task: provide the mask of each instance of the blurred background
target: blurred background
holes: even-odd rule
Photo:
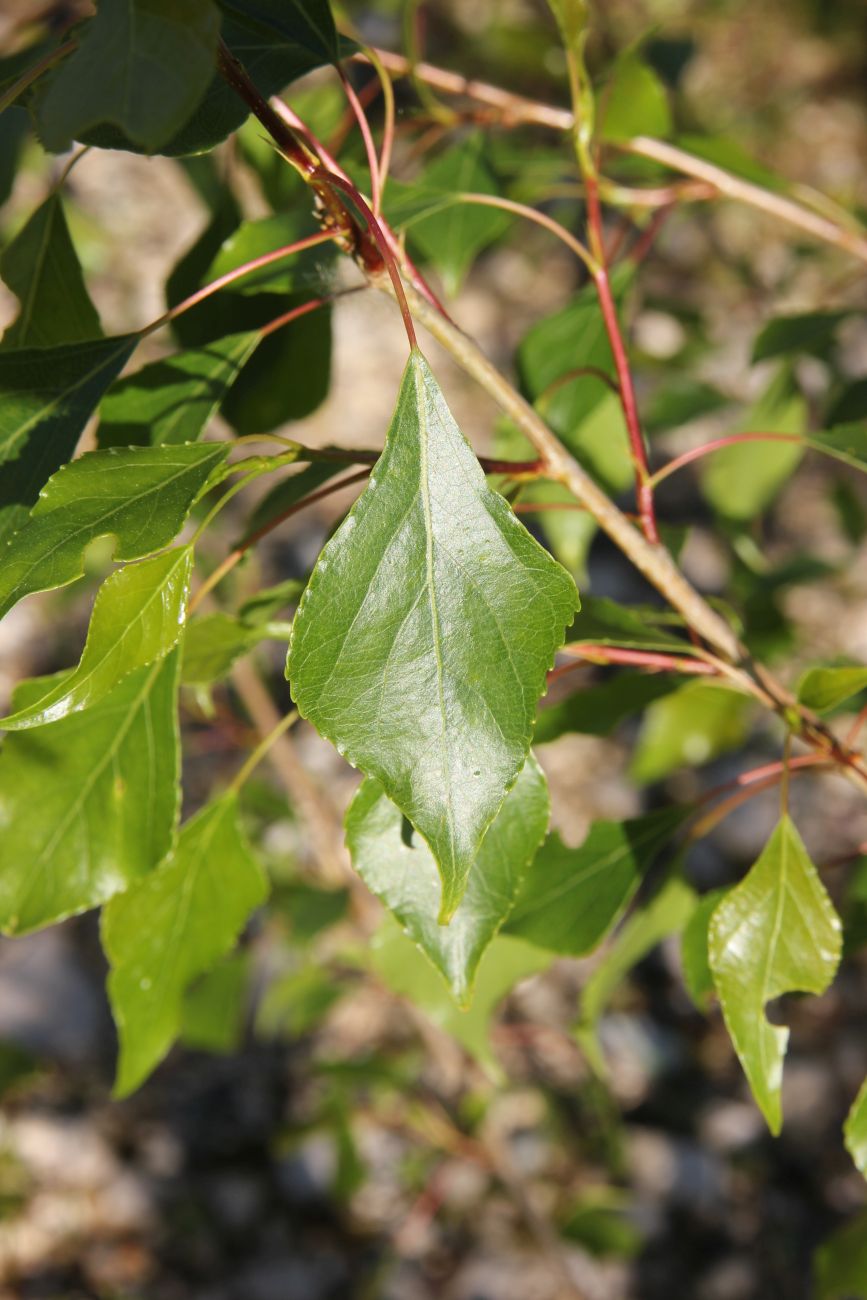
[[[46,932],[0,943],[0,1296],[28,1300],[803,1300],[814,1295],[867,1295],[867,1265],[859,1289],[820,1292],[814,1254],[838,1231],[867,1234],[867,1190],[842,1146],[841,1123],[866,1070],[867,872],[848,861],[827,883],[850,922],[852,953],[823,999],[789,999],[783,1137],[772,1141],[751,1099],[716,1007],[701,1015],[683,989],[678,940],[660,930],[611,993],[600,1027],[606,1077],[593,1071],[572,1032],[581,991],[604,957],[544,962],[501,1001],[508,984],[481,990],[479,1012],[463,1019],[421,981],[413,1007],[387,942],[371,945],[379,910],[348,874],[339,823],[358,778],[307,725],[292,733],[294,798],[265,767],[245,791],[244,816],[274,879],[274,896],[235,954],[189,995],[182,1043],[138,1094],[111,1101],[115,1046],[95,917],[86,915]],[[811,426],[867,416],[867,302],[861,268],[752,210],[724,202],[679,208],[656,231],[628,306],[629,331],[656,464],[719,433],[732,412],[765,399],[779,363],[752,361],[754,339],[771,315],[840,310],[839,329],[785,362]],[[608,0],[594,6],[590,66],[600,78],[635,44],[666,87],[678,138],[715,140],[719,159],[767,183],[867,212],[867,10],[862,0]],[[690,473],[667,482],[659,504],[691,579],[736,606],[751,640],[789,682],[815,658],[867,659],[866,493],[858,475],[811,460],[775,487],[760,519],[728,516]],[[555,827],[575,845],[595,818],[621,819],[720,784],[744,768],[778,758],[779,734],[736,708],[711,716],[672,695],[605,735],[565,730],[537,750],[551,784]],[[72,236],[106,333],[138,328],[165,310],[164,283],[212,221],[195,164],[93,149],[77,162],[63,188]],[[414,36],[429,61],[561,105],[567,101],[564,61],[542,0],[434,1],[416,7]],[[581,284],[580,266],[541,229],[512,226],[482,252],[449,302],[455,317],[507,371],[527,331],[566,304]],[[361,292],[334,310],[331,390],[307,417],[278,427],[306,444],[381,445],[404,359],[403,329],[390,301]],[[4,706],[13,682],[75,661],[106,556],[92,555],[88,576],[68,590],[22,603],[0,627],[0,692]],[[0,238],[7,245],[69,161],[44,155],[16,109],[0,118]],[[792,812],[816,861],[830,864],[867,838],[866,810],[846,783],[825,775],[792,784]],[[189,701],[186,758],[187,813],[235,770],[246,726],[228,687],[217,687],[210,718]],[[730,883],[754,860],[777,818],[777,791],[740,807],[689,858],[690,877],[701,892]],[[304,578],[351,492],[289,522],[237,577],[239,598],[266,582]],[[649,593],[618,555],[574,516],[550,542],[570,561],[583,590],[640,603]],[[544,134],[491,132],[492,167],[578,230],[575,200],[533,188],[556,142]],[[432,346],[430,355],[460,425],[480,453],[509,438],[491,404]],[[270,210],[253,129],[215,155],[248,218]],[[363,40],[394,51],[406,48],[405,6],[364,0],[343,10]],[[421,166],[419,98],[401,81],[395,177],[412,178]],[[334,75],[317,73],[289,90],[288,102],[326,114]],[[288,707],[279,642],[257,648],[279,705]],[[251,504],[247,498],[209,544],[216,563]],[[0,291],[0,325],[14,320],[17,299]],[[617,159],[618,178],[644,182],[632,159]],[[135,364],[170,350],[158,334]],[[341,155],[350,170],[361,154],[351,135]],[[435,114],[425,150],[441,145]],[[25,161],[9,193],[18,150]],[[360,92],[371,73],[354,69]]]

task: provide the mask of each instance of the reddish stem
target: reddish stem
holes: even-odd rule
[[[329,295],[324,297],[311,300],[292,309],[271,321],[259,330],[261,337],[266,337],[280,328],[327,304],[333,300],[334,295]]]
[[[692,675],[718,675],[716,667],[707,662],[676,655],[619,647],[591,644],[563,645],[562,651],[576,658],[596,663],[634,665],[655,671],[672,671]]]
[[[369,123],[363,108],[348,76],[342,68],[337,69],[348,101],[362,136],[371,178],[372,209],[375,214],[379,214],[381,198],[381,184],[377,154]]]
[[[744,432],[720,437],[683,453],[668,463],[651,477],[650,484],[654,487],[681,468],[694,461],[723,448],[740,442],[761,441],[805,442],[801,435],[775,432]]]
[[[606,266],[602,220],[596,176],[588,173],[585,177],[588,224],[592,250],[596,264],[592,272],[618,377],[621,404],[625,419],[636,477],[636,493],[639,516],[644,533],[649,543],[658,545],[660,541],[655,516],[653,494],[634,386]]]

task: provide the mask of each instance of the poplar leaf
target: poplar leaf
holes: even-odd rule
[[[86,423],[101,398],[133,352],[139,340],[137,334],[62,345],[51,348],[27,348],[0,350],[0,542],[20,527],[49,477],[72,456]]]
[[[176,707],[178,656],[174,653],[153,666],[136,671],[93,707],[30,732],[7,735],[0,753],[0,927],[7,934],[28,932],[101,904],[152,869],[171,847],[178,807],[179,749]],[[44,680],[21,684],[12,699],[22,709],[44,692]]]
[[[435,861],[427,846],[385,794],[380,783],[368,777],[356,795],[346,815],[347,842],[355,869],[401,924],[406,934],[419,945],[444,977],[457,1001],[464,1006],[470,1002],[474,977],[481,957],[510,911],[522,879],[547,829],[550,809],[546,780],[532,753],[486,835],[470,872],[465,893],[448,926],[437,925],[440,884]]]
[[[578,849],[565,845],[556,833],[550,836],[525,875],[512,912],[505,926],[506,932],[562,955],[583,956],[594,949],[619,917],[650,865],[686,815],[681,809],[671,808],[639,818],[618,822],[600,821],[593,824],[583,844]]]
[[[151,446],[184,444],[198,439],[238,375],[257,347],[260,337],[257,331],[245,331],[152,363],[115,382],[101,403],[97,440],[101,448],[135,445]]]
[[[226,676],[235,662],[262,640],[273,634],[273,625],[269,623],[259,626],[249,626],[237,618],[221,610],[192,620],[187,627],[184,636],[182,667],[182,682],[188,685],[209,685]]]
[[[841,954],[842,932],[840,921],[791,819],[785,814],[749,874],[725,896],[712,915],[709,930],[709,962],[727,1026],[756,1101],[773,1133],[778,1133],[782,1124],[781,1089],[783,1064],[789,1033],[788,1028],[770,1023],[764,1015],[766,1003],[788,992],[823,993],[834,978]]]
[[[196,498],[228,455],[229,445],[209,443],[169,447],[112,449],[90,453],[64,466],[46,485],[26,524],[10,539],[0,565],[0,616],[28,593],[64,586],[83,574],[83,550],[98,537],[110,535],[116,539],[115,560],[135,560],[164,547],[176,536]]]
[[[0,256],[0,274],[8,287],[20,300],[20,314],[3,335],[2,347],[47,347],[57,344],[101,337],[102,333],[99,318],[87,293],[78,259],[69,232],[60,195],[53,192],[33,214]]]
[[[407,365],[386,444],[367,487],[319,558],[294,620],[286,672],[300,712],[355,765],[374,778],[429,843],[444,882],[440,918],[447,922],[458,906],[483,837],[524,764],[530,743],[534,713],[556,650],[579,602],[573,580],[528,534],[501,497],[488,488],[481,467],[457,427],[425,359],[415,350]]]
[[[865,1081],[848,1114],[844,1127],[845,1145],[860,1173],[867,1179],[867,1081]]]
[[[234,945],[251,913],[265,898],[268,884],[239,827],[236,794],[229,792],[200,810],[181,830],[175,847],[155,871],[103,909],[102,942],[112,968],[107,987],[120,1039],[120,1054],[114,1095],[123,1097],[137,1088],[163,1058],[181,1028],[184,993],[194,979],[210,970]]]
[[[177,643],[182,631],[192,567],[193,552],[191,546],[172,550],[138,564],[130,565],[110,575],[97,593],[86,643],[78,666],[41,697],[0,721],[0,727],[10,730],[40,726],[93,706],[130,673],[166,655]]]
[[[867,685],[867,666],[852,666],[810,669],[802,676],[797,688],[797,694],[799,701],[811,709],[820,713],[832,710],[863,690]]]

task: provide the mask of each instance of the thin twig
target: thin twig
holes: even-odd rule
[[[763,432],[758,431],[733,434],[719,437],[679,455],[653,474],[648,482],[654,487],[688,464],[731,445],[742,442],[759,441],[774,441],[802,443],[808,445],[801,435],[776,432]]]

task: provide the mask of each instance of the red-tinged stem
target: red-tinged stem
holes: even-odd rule
[[[325,305],[334,299],[331,295],[311,300],[292,309],[271,321],[259,330],[261,337],[265,337],[295,320]]]
[[[546,214],[525,204],[499,196],[470,192],[460,192],[448,197],[450,203],[454,201],[492,207],[513,213],[536,223],[553,233],[575,253],[594,277],[598,270],[595,261],[586,247],[560,223]]]
[[[555,511],[578,511],[587,512],[587,507],[581,503],[576,502],[517,502],[511,507],[515,513],[534,514]]]
[[[740,773],[733,779],[713,788],[702,795],[699,801],[702,805],[712,802],[724,794],[763,782],[780,780],[786,766],[793,771],[819,766],[833,765],[833,760],[826,755],[815,752],[789,759],[788,764],[784,761],[774,761]]]
[[[381,203],[381,182],[378,159],[373,138],[368,120],[357,94],[349,78],[343,69],[338,69],[343,88],[361,134],[370,171],[371,185],[372,210],[375,215],[379,214]]]
[[[859,713],[854,721],[852,726],[846,737],[845,743],[847,747],[853,746],[862,728],[867,720],[867,705]]]
[[[230,271],[198,290],[168,311],[140,332],[144,335],[150,333],[189,310],[215,293],[251,273],[294,254],[330,241],[334,238],[334,233],[327,231],[320,231],[292,244],[262,255]],[[277,328],[277,322],[265,327],[266,331]],[[319,305],[318,299],[315,305]]]
[[[635,265],[639,265],[645,260],[665,223],[674,210],[674,204],[668,204],[655,212],[628,254],[629,258]]]
[[[657,545],[660,541],[655,515],[652,486],[631,371],[612,293],[605,258],[602,217],[596,176],[588,172],[585,177],[588,228],[591,248],[596,266],[592,272],[619,382],[621,404],[626,424],[636,479],[636,495],[639,515],[643,532],[651,545]]]
[[[758,441],[774,441],[804,443],[802,435],[773,432],[745,432],[723,436],[681,454],[651,476],[650,483],[654,487],[687,464],[720,450],[727,446],[741,442]]]
[[[577,379],[585,377],[595,378],[606,385],[615,395],[619,396],[620,392],[619,386],[616,380],[601,368],[592,366],[583,366],[570,369],[549,384],[539,395],[536,399],[537,405],[543,405],[563,387]]]
[[[268,523],[246,537],[212,572],[195,593],[188,604],[188,614],[193,613],[207,594],[215,588],[222,580],[239,562],[250,548],[288,519],[314,503],[328,496],[365,479],[370,471],[366,468],[325,486],[295,503]]]
[[[411,352],[417,350],[418,344],[413,322],[396,259],[377,219],[370,207],[353,183],[323,169],[317,169],[313,176],[314,180],[335,187],[345,193],[362,214],[369,230],[375,241],[390,278],[401,313]]]
[[[713,664],[682,656],[613,646],[590,644],[563,645],[562,652],[578,659],[601,664],[619,664],[637,666],[653,671],[673,671],[689,675],[699,675],[718,676],[718,671]]]

